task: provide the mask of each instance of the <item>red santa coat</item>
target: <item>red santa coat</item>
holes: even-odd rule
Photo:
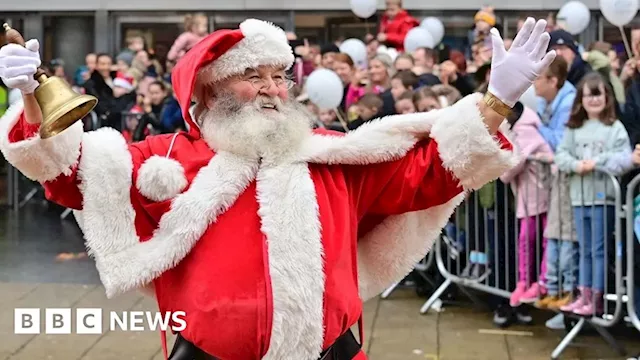
[[[44,184],[49,199],[73,209],[109,297],[153,284],[160,311],[185,311],[187,326],[182,336],[220,359],[314,359],[357,321],[362,312],[362,302],[380,293],[387,286],[405,276],[426,253],[466,191],[478,188],[518,163],[510,144],[501,132],[495,138],[488,133],[476,105],[481,97],[476,94],[465,98],[452,107],[427,113],[394,116],[371,122],[346,135],[312,134],[287,161],[251,161],[226,152],[214,153],[204,141],[182,134],[151,137],[141,143],[127,145],[119,132],[105,128],[83,134],[80,122],[58,136],[43,141],[23,119],[21,103],[12,107],[0,121],[1,148],[7,160],[27,176]]]

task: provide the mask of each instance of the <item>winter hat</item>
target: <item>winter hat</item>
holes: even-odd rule
[[[120,87],[125,89],[128,91],[130,91],[134,89],[134,81],[133,77],[127,75],[120,72],[118,72],[116,77],[113,81],[113,86],[116,87]]]
[[[294,61],[294,56],[284,31],[280,28],[271,23],[255,19],[246,19],[236,30],[221,29],[210,34],[199,42],[179,60],[172,72],[172,85],[183,115],[189,129],[189,135],[196,138],[200,137],[199,128],[189,110],[194,100],[194,89],[199,76],[208,75],[208,81],[214,82],[226,79],[232,76],[242,74],[248,69],[260,66],[282,66],[289,70]]]
[[[324,55],[328,53],[340,53],[340,49],[339,48],[336,44],[332,43],[328,43],[328,44],[323,45],[320,50],[321,55]]]
[[[574,39],[573,35],[566,31],[561,29],[553,31],[549,34],[550,36],[549,49],[551,49],[555,46],[564,45],[570,48],[575,54],[579,55],[578,44]]]
[[[496,18],[493,7],[483,7],[475,14],[474,19],[474,23],[476,23],[480,21],[483,21],[487,23],[492,26],[496,26]]]
[[[125,62],[130,68],[134,59],[134,55],[132,52],[128,51],[124,51],[117,55],[116,60],[116,62],[121,61]]]

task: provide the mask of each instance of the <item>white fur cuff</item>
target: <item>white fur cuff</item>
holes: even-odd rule
[[[431,138],[435,139],[438,144],[439,154],[445,168],[451,171],[458,178],[465,189],[470,190],[477,190],[485,184],[496,179],[510,168],[517,165],[518,157],[516,153],[511,151],[502,149],[498,140],[489,133],[476,103],[481,99],[481,95],[473,94],[463,99],[450,109],[455,111],[448,112],[434,124],[431,133]]]
[[[22,103],[16,103],[0,119],[0,149],[8,162],[16,168],[29,179],[40,182],[52,181],[61,175],[71,175],[74,167],[78,162],[80,155],[80,148],[83,132],[83,124],[79,121],[60,134],[48,139],[42,139],[37,135],[25,140],[13,143],[9,142],[9,133],[20,118],[23,108]]]

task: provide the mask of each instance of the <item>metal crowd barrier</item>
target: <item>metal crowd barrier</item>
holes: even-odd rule
[[[622,235],[622,220],[628,217],[622,207],[623,198],[620,185],[615,176],[599,169],[580,177],[573,177],[574,189],[579,182],[581,206],[573,207],[568,190],[572,176],[557,171],[553,165],[530,159],[526,166],[535,169],[524,176],[535,176],[535,184],[524,189],[525,194],[518,194],[511,185],[496,181],[469,195],[448,226],[454,231],[447,231],[435,245],[434,257],[438,270],[446,280],[423,305],[420,311],[423,315],[439,303],[441,295],[452,285],[470,289],[509,300],[518,283],[524,281],[527,289],[536,282],[549,284],[548,276],[557,279],[558,294],[575,294],[580,278],[580,261],[592,275],[581,280],[587,284],[602,284],[602,292],[587,292],[594,304],[602,303],[602,312],[585,317],[554,309],[558,313],[563,313],[567,321],[575,324],[552,353],[552,358],[557,358],[586,325],[591,325],[621,356],[625,352],[607,329],[621,322],[627,307],[632,321],[638,328],[638,315],[630,300],[625,308],[624,301],[634,299],[631,289],[634,274],[623,274],[624,250],[633,239],[633,231],[629,232],[625,242]],[[549,262],[558,270],[541,271],[546,268],[545,247],[553,244],[545,238],[547,223],[557,222],[556,246],[558,254],[563,246],[577,253],[572,261],[563,261],[564,271],[556,261]],[[533,209],[525,202],[518,215],[517,200],[519,195],[535,200],[540,209]],[[526,302],[542,307],[543,302],[539,294]],[[633,251],[628,251],[628,267],[633,266]],[[477,296],[465,291],[475,303]],[[521,181],[518,174],[510,183]],[[584,245],[588,238],[590,249]],[[521,264],[521,258],[528,262]],[[570,277],[566,280],[563,272]],[[596,184],[590,187],[584,184]]]
[[[637,211],[635,201],[636,197],[640,196],[636,190],[640,181],[640,174],[638,174],[628,183],[626,194],[626,219],[627,271],[626,277],[627,291],[627,309],[629,320],[639,332],[640,330],[640,320],[639,316],[640,308],[640,278],[640,274],[635,272],[640,270],[640,264],[636,264],[636,252],[640,250],[640,244],[638,235],[635,231],[637,226],[640,231],[640,218],[637,225],[636,224],[636,217],[640,216],[640,211]],[[640,205],[637,209],[640,210]]]
[[[415,273],[432,286],[435,286],[435,280],[430,277],[427,272],[434,267],[434,256],[433,251],[430,251],[425,258],[424,258],[415,266],[414,271]],[[401,285],[402,281],[400,281],[393,284],[384,291],[381,295],[381,299],[386,299]]]

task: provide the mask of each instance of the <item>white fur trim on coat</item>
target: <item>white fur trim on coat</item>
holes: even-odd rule
[[[324,332],[323,327],[323,299],[325,282],[323,267],[323,247],[318,205],[313,181],[307,163],[286,164],[273,166],[263,163],[257,175],[257,195],[262,226],[262,232],[266,235],[273,302],[273,310],[271,339],[268,351],[264,358],[269,360],[286,359],[317,359],[322,350]]]
[[[23,102],[19,101],[10,107],[0,119],[0,148],[6,160],[28,178],[35,181],[42,182],[51,181],[62,175],[71,175],[80,155],[80,144],[83,132],[83,124],[79,121],[60,134],[47,139],[41,139],[39,133],[25,140],[13,143],[9,142],[9,134],[20,118],[23,111]]]
[[[481,114],[475,105],[480,99],[480,95],[474,94],[460,101],[469,104],[465,106],[452,106],[456,113],[438,120],[433,126],[430,136],[438,142],[438,150],[444,166],[458,178],[465,189],[476,190],[501,175],[507,170],[517,165],[519,161],[519,157],[515,152],[502,149],[496,138],[490,135]],[[471,103],[475,109],[471,110]]]
[[[343,136],[323,135],[315,134],[304,143],[298,156],[300,161],[304,161],[331,164],[345,164],[354,165],[375,163],[399,159],[415,146],[418,141],[427,137],[433,124],[448,113],[450,109],[445,110],[403,115],[394,115],[366,122],[355,130],[350,132]]]
[[[144,162],[138,170],[138,176],[136,180],[136,186],[140,194],[153,201],[160,202],[168,200],[173,198],[182,192],[188,184],[184,169],[182,165],[177,160],[163,156],[153,155]]]
[[[358,241],[358,256],[359,292],[362,300],[366,301],[378,295],[389,286],[405,277],[429,251],[453,212],[465,198],[465,193],[461,193],[444,204],[424,210],[391,216],[387,218],[380,224]]]
[[[240,29],[244,36],[244,38],[213,62],[211,66],[206,69],[210,71],[208,78],[215,82],[236,75],[244,73],[248,68],[255,68],[259,66],[282,66],[287,69],[290,68],[294,61],[294,55],[285,33],[282,29],[271,23],[255,19],[248,19],[240,24]]]
[[[133,165],[131,156],[124,138],[114,130],[105,128],[86,134],[82,146],[83,151],[79,167],[80,189],[83,195],[83,210],[75,212],[85,236],[89,253],[95,260],[100,277],[109,298],[124,292],[145,286],[162,273],[179,263],[188,253],[210,224],[233,203],[255,176],[257,165],[245,161],[230,154],[218,153],[200,172],[193,181],[189,190],[177,196],[172,203],[171,210],[163,215],[152,238],[141,243],[134,224],[135,215],[130,195]],[[191,226],[185,230],[183,225],[186,218],[191,218]]]

